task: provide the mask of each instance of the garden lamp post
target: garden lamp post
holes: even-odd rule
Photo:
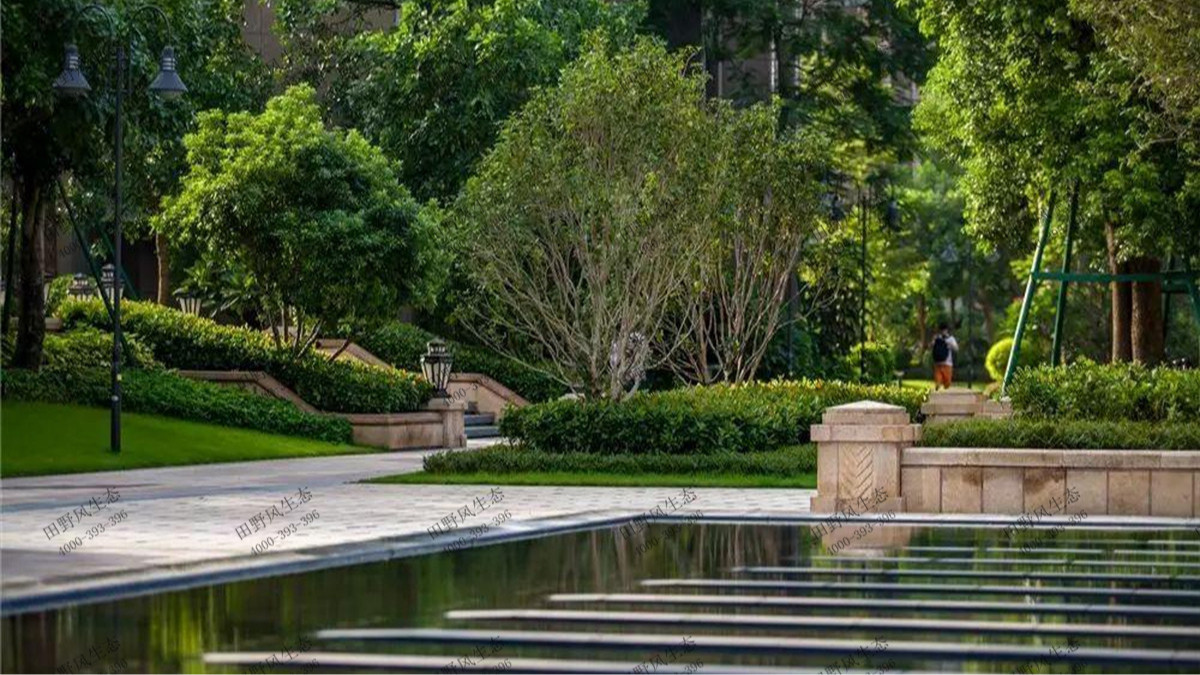
[[[88,276],[82,273],[76,273],[68,289],[68,295],[73,298],[78,299],[83,299],[89,296],[93,293],[93,286]]]
[[[435,388],[435,398],[449,398],[447,388],[451,372],[453,357],[447,350],[445,342],[439,338],[435,339],[427,343],[427,352],[421,358],[421,366],[423,375]]]
[[[202,308],[202,302],[200,298],[193,295],[184,293],[178,296],[177,301],[182,311],[193,316],[199,316]]]
[[[120,273],[122,261],[122,187],[123,165],[123,104],[128,76],[128,65],[125,47],[118,35],[119,22],[113,11],[99,4],[88,4],[79,9],[73,18],[77,19],[87,12],[97,12],[104,16],[117,43],[115,54],[116,65],[115,90],[114,173],[113,264],[106,267],[106,275],[110,275],[108,289],[112,303],[113,340],[110,445],[112,451],[119,453],[121,448],[120,412],[121,408],[120,366],[121,356],[121,313],[120,300],[122,285],[115,276]],[[75,44],[67,44],[64,55],[64,69],[52,85],[55,91],[65,96],[78,97],[86,95],[92,90],[81,68],[81,59]],[[187,89],[176,72],[176,62],[173,47],[169,44],[162,49],[159,61],[159,71],[147,89],[167,99],[182,95]],[[140,5],[129,11],[135,17],[147,11],[162,20],[170,37],[169,19],[162,9],[152,5]]]
[[[101,287],[99,290],[109,302],[111,304],[115,294],[115,269],[113,264],[109,263],[102,266],[101,277]]]

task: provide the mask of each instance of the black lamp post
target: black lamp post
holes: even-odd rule
[[[112,451],[119,453],[121,448],[120,412],[121,408],[120,362],[121,358],[121,305],[122,284],[119,277],[122,264],[123,105],[127,76],[127,58],[124,44],[118,38],[116,49],[114,160],[115,167],[114,190],[114,217],[112,299],[113,340],[110,445]],[[65,46],[64,70],[53,83],[53,88],[60,94],[77,97],[86,95],[91,89],[80,67],[81,61],[77,47],[73,43]],[[179,96],[188,91],[176,72],[176,62],[173,47],[168,44],[161,53],[158,73],[148,89],[168,99]],[[117,36],[118,22],[113,11],[99,4],[89,4],[78,10],[75,19],[90,11],[99,12],[108,21],[112,35]],[[160,18],[170,34],[169,20],[161,8],[151,5],[140,5],[129,12],[133,17],[148,11]]]
[[[453,357],[447,350],[445,342],[439,338],[435,339],[427,343],[427,353],[421,357],[421,366],[423,375],[436,388],[435,397],[440,398],[449,398],[447,388],[451,372]]]

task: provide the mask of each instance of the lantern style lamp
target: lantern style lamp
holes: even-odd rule
[[[101,290],[111,303],[114,299],[116,286],[115,279],[115,266],[110,263],[103,266],[101,272]]]
[[[190,315],[199,316],[202,308],[202,303],[201,299],[190,294],[182,294],[177,297],[178,303],[182,311]]]
[[[421,357],[421,366],[423,375],[436,388],[435,397],[440,398],[449,398],[447,388],[451,372],[453,358],[446,348],[446,343],[439,338],[435,339],[427,343],[427,352]]]
[[[173,47],[168,45],[161,52],[159,67],[159,71],[149,87],[149,90],[168,99],[175,99],[188,91],[177,72],[175,54]]]
[[[84,273],[76,273],[68,289],[69,296],[76,299],[83,299],[91,295],[94,290],[90,279]]]

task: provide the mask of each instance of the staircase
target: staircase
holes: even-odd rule
[[[465,432],[469,445],[484,445],[499,441],[501,437],[494,414],[490,413],[478,413],[469,409],[465,417]]]

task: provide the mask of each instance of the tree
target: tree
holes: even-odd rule
[[[1067,203],[1065,188],[1075,178],[1084,186],[1079,216],[1083,243],[1101,241],[1097,233],[1104,232],[1110,272],[1157,272],[1165,254],[1194,255],[1200,234],[1200,207],[1196,153],[1177,139],[1157,137],[1157,106],[1140,94],[1133,72],[1096,40],[1095,28],[1070,10],[1068,0],[1037,0],[1013,5],[1002,0],[914,0],[925,32],[937,40],[940,55],[924,91],[915,122],[932,144],[963,164],[968,230],[993,244],[1005,244],[1013,251],[1028,250],[1036,212],[1047,204],[1050,190],[1058,188],[1059,204]],[[1112,283],[1113,358],[1155,363],[1162,358],[1161,283]]]
[[[391,30],[340,35],[328,25],[332,18],[380,3],[345,0],[315,6],[308,0],[282,0],[279,7],[285,45],[314,61],[328,63],[309,76],[313,86],[327,85],[330,112],[338,123],[357,129],[401,164],[401,180],[421,199],[451,200],[496,138],[501,122],[526,102],[535,88],[555,84],[561,69],[578,55],[585,33],[600,28],[618,42],[628,43],[644,11],[638,2],[611,3],[604,0],[532,0],[400,2],[400,22]]]
[[[690,282],[700,255],[699,234],[720,201],[721,190],[711,162],[703,161],[713,122],[704,102],[704,75],[688,69],[687,54],[671,54],[649,39],[639,39],[629,51],[617,51],[614,43],[596,35],[582,57],[563,71],[558,86],[539,91],[525,107],[506,123],[499,140],[468,183],[456,207],[465,269],[481,291],[464,322],[477,336],[512,357],[534,363],[540,356],[551,363],[556,378],[595,397],[619,398],[628,391],[628,375],[642,366],[653,367],[671,353],[673,345],[660,345],[650,354],[646,346],[662,338],[671,307]],[[514,336],[531,346],[533,354],[521,353],[510,341]]]
[[[77,18],[81,0],[15,0],[0,7],[0,21],[4,26],[2,49],[2,123],[5,133],[3,169],[13,183],[20,217],[20,266],[18,336],[13,363],[27,368],[40,366],[43,323],[44,238],[47,218],[54,208],[56,180],[69,173],[83,188],[80,193],[96,193],[105,201],[111,196],[113,100],[111,95],[114,40],[120,40],[127,46],[131,89],[138,94],[127,97],[125,115],[126,133],[127,213],[134,219],[172,185],[183,153],[178,142],[197,108],[248,103],[258,89],[257,72],[238,31],[242,7],[240,0],[218,0],[200,5],[184,0],[159,2],[168,18],[181,76],[190,92],[182,101],[164,101],[145,92],[167,37],[162,24],[143,14],[133,24],[127,3],[118,3],[113,7],[118,17],[117,35],[110,35],[108,24],[93,12]],[[84,98],[63,99],[50,86],[62,69],[64,43],[77,43],[93,92]]]
[[[834,0],[709,0],[703,2],[705,58],[711,63],[729,61],[745,83],[729,93],[735,100],[762,99],[749,76],[755,60],[767,54],[772,58],[772,92],[783,100],[780,119],[782,128],[819,126],[835,139],[891,149],[902,158],[912,151],[914,138],[909,120],[910,106],[894,89],[906,82],[921,83],[932,56],[909,11],[892,0],[867,0],[858,4]]]
[[[772,106],[758,105],[740,111],[717,104],[704,160],[710,163],[717,183],[723,190],[715,210],[703,222],[696,272],[681,294],[676,322],[669,327],[667,345],[680,344],[670,361],[675,372],[691,382],[710,383],[714,381],[743,382],[754,378],[778,328],[792,277],[804,252],[823,238],[825,221],[818,217],[821,187],[818,177],[824,173],[818,139],[793,135],[778,139],[776,131],[779,102]]]
[[[1181,135],[1191,135],[1194,142],[1200,129],[1200,80],[1195,75],[1196,64],[1200,62],[1200,4],[1186,0],[1071,0],[1071,9],[1093,25],[1101,42],[1136,74],[1140,82],[1150,88],[1150,95],[1162,103],[1168,126]]]
[[[302,84],[271,100],[262,114],[210,112],[201,113],[196,131],[185,138],[189,167],[178,194],[165,200],[163,212],[154,221],[155,227],[177,243],[201,248],[203,260],[249,277],[262,320],[272,328],[277,344],[288,343],[294,356],[305,352],[322,329],[357,327],[388,315],[402,302],[433,297],[445,260],[439,252],[437,221],[418,206],[398,180],[396,165],[356,132],[324,128],[314,90]]]

